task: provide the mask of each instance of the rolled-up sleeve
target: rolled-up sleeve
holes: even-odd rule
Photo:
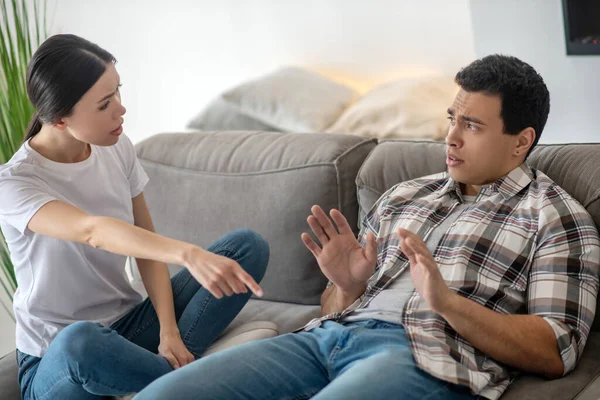
[[[592,219],[585,209],[570,198],[568,201],[555,202],[550,200],[541,212],[537,244],[530,271],[527,301],[527,313],[542,317],[553,329],[566,374],[574,369],[583,351],[594,319],[599,282],[600,244],[598,232]]]

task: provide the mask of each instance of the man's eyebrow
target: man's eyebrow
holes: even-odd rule
[[[480,125],[487,126],[484,122],[477,118],[469,116],[463,115],[459,116],[458,115],[458,119],[471,122],[476,123]],[[447,113],[452,116],[456,115],[455,114],[454,110],[453,110],[450,108],[448,108]]]

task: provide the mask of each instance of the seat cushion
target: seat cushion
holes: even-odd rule
[[[228,327],[224,330],[223,335],[227,334],[231,330],[252,321],[271,321],[277,325],[280,334],[289,333],[301,327],[314,318],[319,317],[321,313],[321,309],[319,305],[302,305],[261,300],[250,299],[246,305]]]
[[[279,332],[278,327],[275,323],[268,321],[254,321],[252,322],[248,322],[229,330],[218,338],[202,355],[206,356],[250,341],[269,338],[277,336]]]

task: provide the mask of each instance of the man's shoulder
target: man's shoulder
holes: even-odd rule
[[[552,204],[566,203],[566,202],[575,204],[581,207],[583,207],[577,199],[576,199],[557,183],[541,171],[537,170],[533,170],[535,174],[535,178],[529,188],[528,195],[533,198],[539,199],[539,201],[547,205]]]
[[[530,186],[528,193],[529,197],[536,203],[540,212],[540,224],[543,225],[554,220],[560,220],[564,222],[568,219],[577,225],[585,224],[596,227],[592,217],[581,202],[541,171],[535,170],[535,178]]]

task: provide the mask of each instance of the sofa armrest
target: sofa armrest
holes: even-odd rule
[[[5,400],[21,400],[20,391],[17,379],[17,375],[18,371],[15,352],[14,351],[0,359],[0,399]]]
[[[598,374],[582,391],[574,400],[596,400],[600,399],[600,374]]]

